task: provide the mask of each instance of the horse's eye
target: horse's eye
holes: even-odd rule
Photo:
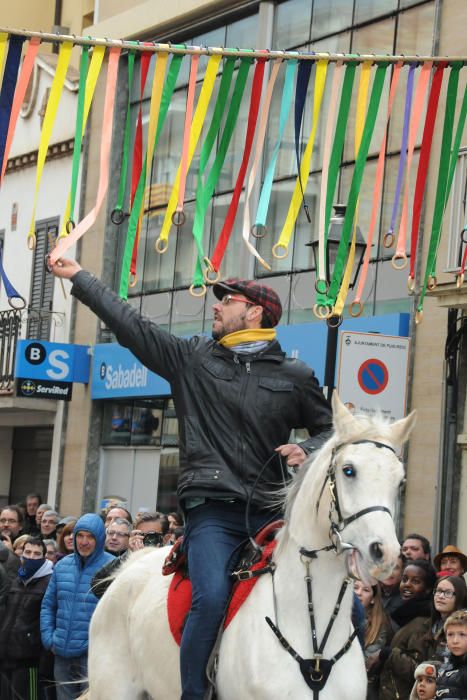
[[[356,471],[353,465],[344,465],[342,469],[343,472],[346,477],[355,477],[356,475]]]

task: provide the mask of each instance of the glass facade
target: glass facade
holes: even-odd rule
[[[337,53],[432,54],[435,16],[435,0],[286,0],[268,6],[269,17],[258,4],[252,6],[250,15],[219,26],[215,24],[207,31],[172,37],[173,41],[196,45],[238,47],[256,47],[269,30],[268,45],[275,49]],[[184,206],[185,222],[180,228],[171,227],[167,252],[161,255],[155,249],[181,156],[190,62],[185,57],[153,160],[139,242],[136,285],[129,290],[129,302],[163,328],[181,336],[210,331],[214,296],[209,286],[206,295],[198,298],[188,293],[197,260],[192,231],[195,212],[200,147],[209,128],[220,80],[216,82],[201,137],[187,176]],[[260,277],[278,291],[283,304],[282,324],[310,323],[316,320],[313,314],[315,273],[311,242],[317,238],[324,136],[334,64],[330,62],[313,155],[305,199],[309,209],[310,223],[301,206],[286,259],[275,259],[270,252],[282,230],[296,181],[297,169],[292,105],[277,161],[268,212],[266,237],[255,242],[261,255],[270,263],[271,271],[266,271],[246,252],[242,239],[244,194],[242,194],[230,241],[221,266],[221,276]],[[380,243],[390,224],[398,170],[407,70],[403,69],[388,129],[385,119],[391,71],[387,71],[380,112],[376,123],[362,184],[358,223],[365,240],[368,232],[378,153],[386,128],[388,133],[386,163],[380,207],[366,286],[362,300],[366,316],[409,311],[411,302],[407,294],[406,273],[394,270],[391,264],[392,252]],[[104,403],[102,445],[109,447],[153,447],[160,451],[157,508],[165,512],[176,509],[176,486],[179,466],[177,421],[171,400],[130,400]],[[229,206],[243,154],[253,73],[251,68],[236,125],[217,185],[204,220],[203,246],[208,257],[212,255]],[[357,69],[334,202],[346,202],[355,165],[354,141],[359,73]],[[253,222],[264,173],[276,143],[285,69],[281,67],[272,97],[262,161],[250,205]],[[311,129],[315,72],[312,71],[303,118],[301,141],[303,150]],[[144,148],[147,135],[152,78],[156,59],[152,59],[142,102]],[[135,130],[139,106],[139,70],[136,64],[132,96],[132,126]],[[200,57],[196,98],[200,90],[208,57]],[[418,149],[421,138],[421,129],[412,165],[412,192],[418,163]],[[206,172],[211,168],[220,139],[218,135]],[[119,255],[123,254],[123,235]],[[465,168],[461,185],[465,184]]]

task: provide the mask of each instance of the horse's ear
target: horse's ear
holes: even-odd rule
[[[390,428],[391,432],[391,440],[394,445],[401,447],[407,440],[416,423],[416,412],[414,409],[408,416],[393,423]]]
[[[354,416],[347,408],[340,399],[336,391],[333,391],[331,402],[333,413],[333,419],[335,431],[338,436],[340,441],[344,441],[351,437],[355,434],[358,423],[357,419]]]

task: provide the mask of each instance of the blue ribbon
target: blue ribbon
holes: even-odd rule
[[[2,169],[12,105],[21,57],[22,47],[26,37],[11,35],[9,42],[9,46],[0,95],[0,173]]]
[[[287,63],[281,103],[278,134],[277,141],[274,147],[272,155],[266,171],[259,201],[256,217],[255,225],[256,231],[260,227],[265,227],[272,188],[273,180],[278,156],[286,124],[288,120],[292,100],[294,80],[298,62],[296,59],[291,59]]]
[[[8,299],[8,302],[11,307],[15,309],[20,309],[25,308],[26,304],[25,300],[17,291],[13,286],[9,280],[5,272],[3,265],[2,254],[0,254],[0,275],[3,282]],[[13,304],[13,300],[17,300],[17,302]]]

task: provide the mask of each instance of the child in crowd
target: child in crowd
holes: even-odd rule
[[[437,668],[435,664],[428,662],[424,662],[417,666],[414,675],[415,681],[409,700],[430,700],[435,698],[436,690]]]
[[[455,699],[467,698],[467,610],[458,610],[448,617],[444,625],[444,629],[446,636],[447,644],[450,654],[448,661],[440,668],[437,684],[436,698]]]

